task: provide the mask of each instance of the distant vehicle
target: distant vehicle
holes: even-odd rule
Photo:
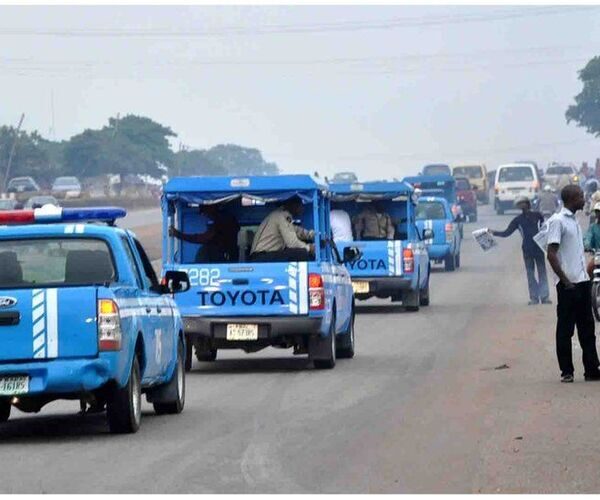
[[[108,426],[112,433],[132,433],[138,431],[142,412],[142,394],[153,404],[156,414],[177,414],[183,410],[185,399],[185,379],[184,368],[185,348],[182,320],[171,295],[189,289],[189,279],[184,272],[168,272],[160,283],[142,246],[130,231],[99,224],[85,224],[89,221],[112,223],[125,215],[124,209],[99,207],[54,210],[36,209],[14,214],[0,212],[0,276],[0,424],[8,420],[13,406],[24,412],[35,413],[52,401],[60,399],[79,400],[82,410],[106,411]]]
[[[579,176],[575,167],[568,165],[555,164],[549,166],[546,170],[544,177],[544,181],[554,187],[557,187],[563,175],[567,175],[571,184],[579,184]]]
[[[517,164],[525,164],[532,165],[534,168],[537,174],[538,180],[542,183],[544,179],[544,175],[542,171],[539,167],[537,163],[537,162],[530,160],[519,160],[512,163]]]
[[[448,175],[451,176],[452,172],[449,165],[445,164],[430,164],[423,167],[421,175],[428,176]]]
[[[338,172],[340,173],[336,173],[330,183],[349,183],[358,182],[358,178],[355,173],[351,172]]]
[[[524,164],[508,164],[499,166],[496,172],[495,187],[495,196],[494,207],[498,215],[503,215],[505,210],[513,209],[516,198],[520,196],[527,196],[534,204],[539,194],[541,183],[535,167],[530,163]]]
[[[40,187],[32,177],[15,177],[10,180],[7,186],[7,192],[21,193],[26,192],[40,192]]]
[[[455,177],[456,181],[457,201],[461,208],[464,215],[469,222],[476,222],[478,217],[476,192],[470,183],[468,178],[464,177]]]
[[[55,197],[47,195],[41,195],[39,196],[33,196],[28,199],[24,206],[25,209],[40,208],[46,205],[60,206],[58,201]]]
[[[81,184],[77,177],[71,176],[65,176],[56,178],[52,185],[51,191],[53,196],[61,198],[80,198],[82,190]]]
[[[446,271],[454,271],[460,267],[461,262],[460,258],[462,237],[458,223],[447,200],[441,197],[433,197],[425,196],[418,199],[416,214],[416,224],[419,230],[423,235],[426,230],[430,231],[431,238],[425,240],[429,256],[432,262],[443,263]]]
[[[453,167],[453,175],[456,177],[462,176],[463,177],[467,177],[469,181],[476,193],[477,199],[484,204],[488,204],[490,200],[488,174],[485,165],[481,164],[475,165],[462,165]]]
[[[20,208],[20,204],[17,200],[9,199],[0,199],[0,211],[15,210],[19,209]]]

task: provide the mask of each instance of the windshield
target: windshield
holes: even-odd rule
[[[79,184],[78,180],[74,177],[60,177],[62,178],[57,178],[54,183],[55,186],[68,186],[77,185]]]
[[[31,180],[27,179],[14,179],[9,182],[9,186],[13,187],[24,186],[32,186],[33,184]]]
[[[105,242],[97,239],[74,239],[34,239],[0,240],[0,288],[26,288],[33,287],[78,286],[114,282],[116,274],[109,249]]]
[[[440,202],[419,202],[417,206],[416,213],[416,220],[446,219],[446,215],[444,205]]]
[[[477,166],[468,166],[464,167],[455,167],[453,171],[454,175],[458,175],[465,176],[471,179],[479,179],[483,177],[483,171],[481,167]]]
[[[572,175],[573,171],[572,167],[564,166],[553,166],[548,168],[546,172],[547,175],[561,175],[565,174],[568,175]]]
[[[499,174],[498,178],[499,182],[514,182],[533,181],[534,179],[533,171],[532,167],[523,166],[521,167],[509,167],[501,168]]]
[[[423,175],[451,175],[451,172],[449,166],[445,165],[429,165],[423,168]]]

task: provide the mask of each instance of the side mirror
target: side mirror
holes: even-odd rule
[[[171,271],[166,272],[163,278],[162,283],[163,289],[163,293],[168,293],[173,294],[188,291],[191,287],[188,274],[183,271]]]
[[[345,247],[343,253],[343,262],[346,263],[354,262],[361,258],[361,251],[356,247]]]
[[[423,240],[433,239],[434,237],[434,233],[432,229],[424,229],[423,232]]]

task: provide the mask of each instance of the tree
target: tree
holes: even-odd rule
[[[587,132],[593,134],[597,137],[600,137],[600,56],[595,56],[579,73],[579,78],[583,84],[583,89],[575,98],[575,104],[570,106],[566,113],[567,124],[573,121],[579,126],[585,128]]]
[[[244,147],[231,144],[218,145],[206,151],[207,158],[214,163],[223,167],[229,175],[275,175],[280,172],[278,166],[274,163],[266,162],[258,149]]]
[[[175,161],[173,170],[173,174],[179,176],[210,176],[227,175],[227,170],[221,165],[216,163],[208,158],[205,150],[182,150],[175,154]]]

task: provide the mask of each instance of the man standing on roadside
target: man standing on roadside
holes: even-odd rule
[[[585,202],[582,189],[576,185],[568,185],[561,192],[563,207],[559,213],[551,217],[548,222],[547,245],[548,260],[554,272],[558,299],[557,312],[556,343],[557,354],[561,375],[561,381],[568,383],[573,382],[574,368],[572,358],[572,342],[575,326],[577,326],[578,337],[583,353],[584,376],[586,381],[600,380],[599,360],[596,347],[595,324],[592,312],[591,293],[591,283],[587,271],[582,232],[575,215],[577,211],[583,209]]]

